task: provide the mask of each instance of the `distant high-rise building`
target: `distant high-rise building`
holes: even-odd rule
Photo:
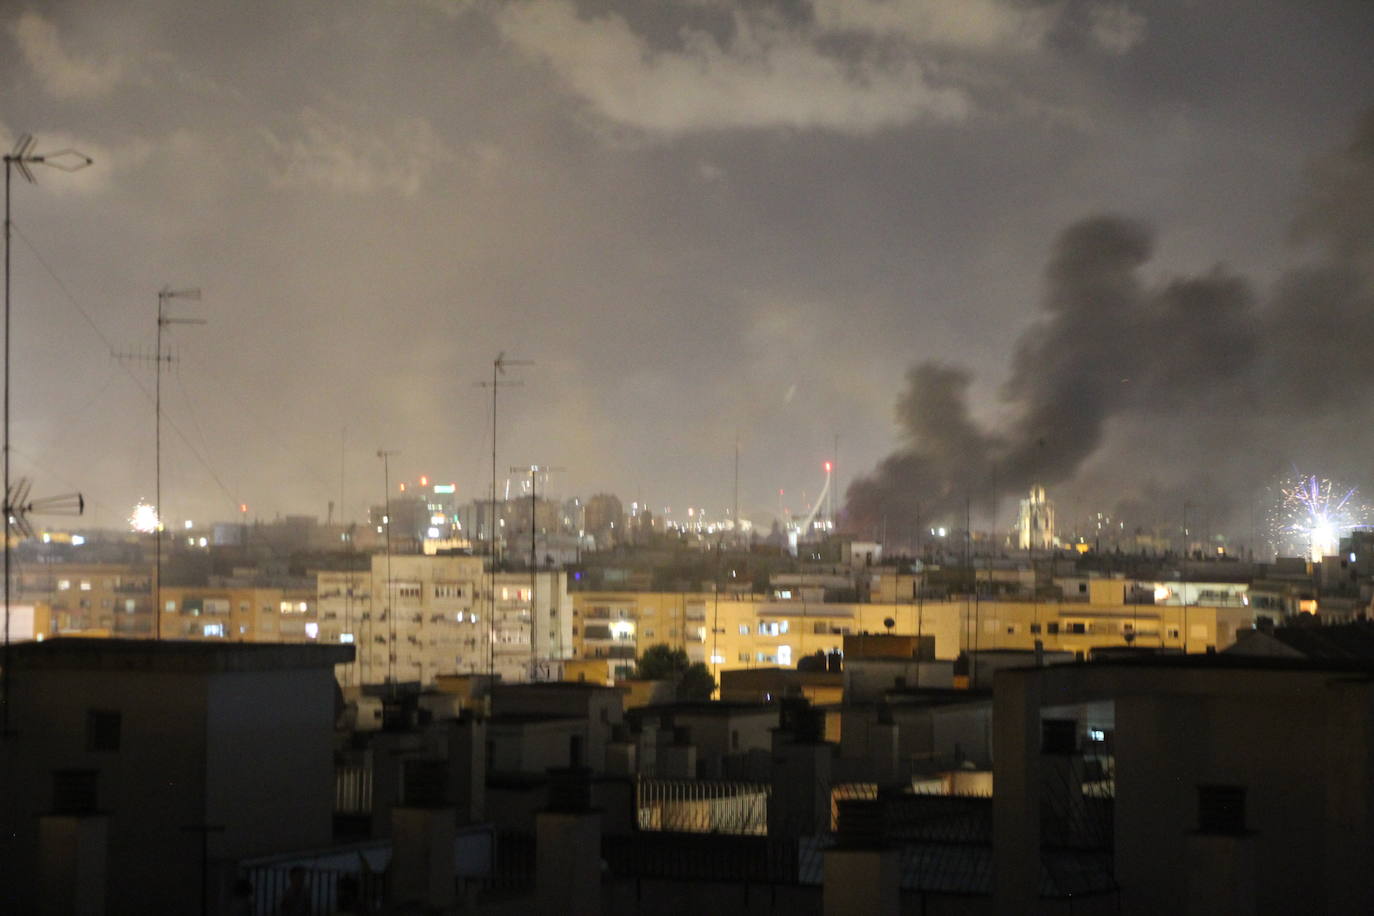
[[[384,518],[389,517],[394,549],[405,551],[408,543],[418,543],[426,541],[445,541],[456,538],[470,537],[461,524],[455,485],[450,483],[438,483],[422,476],[417,482],[399,484],[396,491],[391,494],[388,503],[370,507],[369,524],[380,534],[384,533],[385,525]]]
[[[598,550],[626,540],[625,515],[621,501],[614,494],[598,493],[589,498],[585,506],[584,516],[585,532],[594,539]]]
[[[1020,549],[1051,549],[1054,545],[1054,506],[1047,498],[1044,488],[1035,484],[1030,490],[1028,497],[1020,501],[1020,512],[1017,525],[1018,533],[1018,542]]]

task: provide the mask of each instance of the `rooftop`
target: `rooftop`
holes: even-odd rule
[[[512,691],[529,692],[540,692],[552,690],[574,693],[583,693],[601,691],[620,691],[619,687],[611,687],[604,684],[586,681],[541,681],[525,683],[505,683],[499,682],[493,685],[493,690],[497,692],[508,692]]]
[[[1096,669],[1117,667],[1124,668],[1157,668],[1199,670],[1247,670],[1328,672],[1374,674],[1374,658],[1302,658],[1259,656],[1225,653],[1215,654],[1155,654],[1147,656],[1113,656],[1085,662],[1072,662],[1046,666],[1053,669],[1083,667]],[[1020,671],[1028,669],[1010,669]]]
[[[9,656],[15,668],[66,670],[148,671],[206,673],[324,668],[351,662],[354,657],[354,647],[345,645],[242,643],[163,640],[137,640],[59,637],[42,641],[17,643],[9,647]]]
[[[1289,648],[1310,660],[1340,661],[1361,660],[1374,664],[1374,623],[1362,621],[1347,624],[1327,626],[1288,626],[1276,628],[1268,634]]]
[[[746,714],[767,714],[776,715],[778,707],[774,704],[769,704],[733,701],[683,701],[679,702],[650,705],[635,708],[626,712],[627,717],[637,718],[665,714],[723,716]]]

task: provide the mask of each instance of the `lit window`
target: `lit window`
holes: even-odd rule
[[[740,635],[749,635],[749,625],[742,622],[739,626],[739,631]]]
[[[204,624],[203,631],[203,635],[207,637],[224,637],[224,628],[222,623]]]
[[[351,633],[341,633],[339,637],[339,643],[344,644],[354,644],[354,635]]]
[[[92,588],[92,584],[90,580],[82,580],[80,583],[80,591],[90,591]]]
[[[58,581],[57,586],[58,590],[61,591],[69,590],[71,588],[71,584],[70,580],[63,579]]]
[[[306,623],[304,628],[307,638],[316,639],[319,633],[319,627],[318,623],[312,621]]]

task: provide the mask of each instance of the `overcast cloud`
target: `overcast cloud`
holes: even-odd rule
[[[115,524],[153,490],[152,368],[109,352],[151,352],[158,288],[199,285],[205,298],[176,308],[209,324],[172,328],[173,371],[165,378],[164,502],[170,519],[301,512],[324,516],[332,499],[357,518],[383,491],[377,448],[399,449],[392,477],[439,476],[475,496],[490,475],[490,402],[478,383],[499,351],[536,361],[502,397],[498,464],[560,464],[552,489],[565,496],[608,490],[661,507],[730,506],[734,441],[741,441],[741,504],[756,521],[816,493],[836,434],[843,485],[914,443],[898,412],[913,365],[942,365],[963,435],[1017,442],[1029,414],[1013,391],[1054,392],[1027,362],[1048,295],[1045,264],[1063,256],[1070,226],[1118,227],[1146,247],[1124,272],[1145,310],[1192,316],[1195,283],[1235,298],[1234,315],[1263,315],[1260,336],[1308,323],[1308,267],[1329,284],[1322,327],[1339,339],[1365,296],[1370,198],[1346,150],[1374,96],[1374,9],[1368,3],[852,0],[701,2],[172,2],[95,2],[10,3],[0,15],[0,140],[31,131],[44,151],[77,146],[98,161],[82,173],[37,170],[38,186],[14,185],[14,460],[40,493],[79,488],[89,495],[93,523]],[[1262,400],[1245,419],[1200,394],[1161,411],[1082,405],[1052,492],[1069,516],[1140,495],[1207,485],[1237,507],[1271,466],[1323,463],[1348,476],[1368,473],[1344,415],[1313,421],[1297,439],[1268,428]],[[1257,383],[1284,352],[1256,344],[1239,391],[1286,404],[1276,423],[1290,423],[1313,398],[1349,396],[1356,369]],[[1158,454],[1159,429],[1185,430]]]

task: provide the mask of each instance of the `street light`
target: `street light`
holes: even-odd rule
[[[3,471],[5,528],[4,559],[4,658],[3,720],[0,724],[0,732],[8,732],[10,666],[8,656],[10,640],[11,580],[10,528],[16,507],[11,493],[10,442],[11,270],[11,238],[12,234],[11,201],[12,174],[16,169],[28,183],[36,183],[30,165],[44,165],[66,172],[73,172],[92,164],[91,158],[73,149],[64,149],[45,154],[34,153],[35,140],[30,134],[22,134],[10,153],[3,156],[5,168],[4,273],[4,370],[3,395]]]

